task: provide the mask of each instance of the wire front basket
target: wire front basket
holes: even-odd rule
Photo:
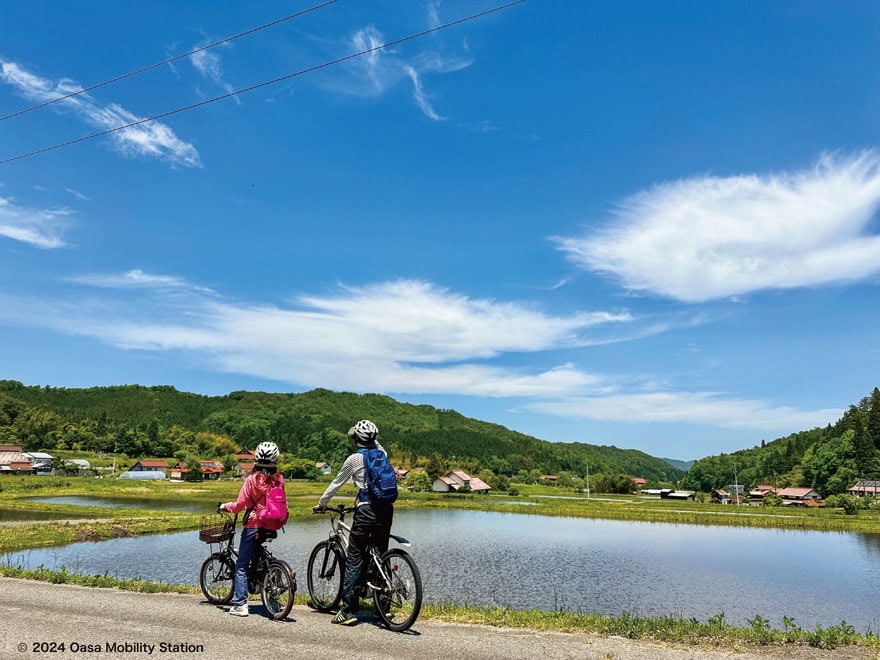
[[[230,540],[234,535],[235,520],[223,514],[207,514],[200,517],[200,523],[199,540],[206,543],[219,543]]]

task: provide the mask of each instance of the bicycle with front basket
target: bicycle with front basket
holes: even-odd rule
[[[219,550],[213,553],[203,562],[200,572],[200,584],[202,591],[209,603],[220,605],[228,604],[232,600],[234,589],[235,566],[238,554],[234,546],[235,529],[238,514],[220,513],[202,516],[199,538],[202,542],[219,545]],[[276,531],[259,529],[254,555],[248,569],[248,592],[259,595],[271,619],[281,620],[287,617],[293,605],[296,591],[296,574],[286,562],[273,556],[265,544],[278,536]]]
[[[375,611],[386,627],[395,632],[405,631],[413,625],[419,614],[422,602],[422,583],[419,571],[412,557],[404,549],[392,548],[381,554],[376,547],[371,545],[367,551],[367,561],[364,598],[372,598]],[[328,612],[338,607],[341,601],[346,557],[351,527],[344,522],[346,514],[355,512],[355,508],[341,505],[326,510],[330,515],[331,532],[327,540],[319,542],[312,550],[308,561],[307,580],[309,593],[312,606],[323,612]],[[390,538],[402,546],[409,547],[410,543],[407,539],[391,534]]]

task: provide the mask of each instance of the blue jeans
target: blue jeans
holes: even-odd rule
[[[234,589],[232,604],[236,606],[246,604],[248,596],[248,581],[247,574],[252,557],[257,546],[256,538],[259,530],[256,528],[244,528],[241,534],[237,560],[235,568]]]

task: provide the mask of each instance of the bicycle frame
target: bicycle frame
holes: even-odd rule
[[[259,591],[257,585],[261,583],[265,573],[265,570],[274,558],[266,543],[272,539],[267,539],[257,542],[254,552],[254,556],[247,572],[249,591],[256,594]],[[235,532],[238,516],[237,512],[232,519],[233,523],[233,535],[226,541],[220,544],[219,554],[228,556],[234,565],[238,562],[238,552],[235,546],[235,540],[236,536]],[[292,576],[296,574],[291,570]]]
[[[356,507],[346,507],[342,504],[334,508],[328,508],[327,511],[330,515],[330,521],[331,527],[330,540],[335,540],[347,555],[348,550],[351,526],[344,522],[345,514],[356,512]],[[404,547],[411,547],[410,541],[403,537],[393,534],[389,534],[389,538]]]

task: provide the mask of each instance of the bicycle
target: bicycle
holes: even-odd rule
[[[217,605],[227,605],[233,598],[235,566],[238,554],[234,546],[235,529],[238,514],[220,513],[202,516],[199,539],[210,544],[220,544],[220,551],[214,552],[203,562],[200,572],[200,587],[208,602]],[[273,556],[264,544],[277,537],[277,532],[260,529],[257,536],[257,543],[248,571],[248,592],[259,595],[271,619],[282,620],[288,615],[293,605],[297,586],[296,574],[286,562]]]
[[[422,602],[423,589],[419,571],[412,557],[405,551],[399,548],[390,549],[380,555],[378,549],[372,545],[367,549],[368,561],[366,569],[364,598],[372,598],[375,611],[386,627],[395,632],[401,632],[410,628],[418,617]],[[354,512],[356,508],[340,505],[326,510],[330,515],[331,532],[327,540],[319,542],[311,551],[308,563],[307,581],[311,604],[319,611],[328,612],[337,608],[341,602],[346,557],[351,527],[344,522],[346,514]],[[403,546],[410,547],[408,539],[391,534],[390,538]]]

